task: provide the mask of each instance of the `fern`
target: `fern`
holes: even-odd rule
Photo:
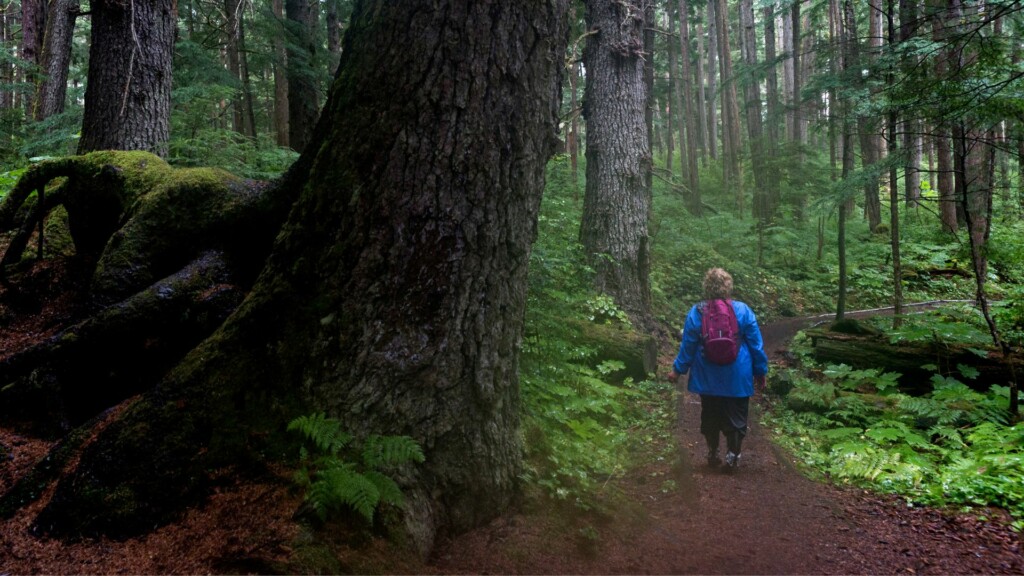
[[[299,447],[302,465],[294,474],[296,485],[306,490],[305,499],[321,520],[347,506],[372,523],[375,511],[381,503],[402,506],[403,498],[397,482],[380,471],[413,462],[422,463],[425,459],[421,448],[413,439],[403,436],[369,436],[359,451],[350,446],[354,436],[342,431],[340,422],[321,413],[298,417],[288,424],[288,430],[298,432],[316,451],[312,456],[306,446]],[[350,456],[361,455],[358,467]],[[349,447],[348,459],[341,452]]]

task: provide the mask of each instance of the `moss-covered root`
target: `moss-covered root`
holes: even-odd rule
[[[73,175],[77,164],[75,156],[61,159],[44,162],[29,167],[12,189],[0,202],[0,232],[7,232],[21,226],[22,222],[20,216],[26,214],[22,209],[31,194],[39,189],[48,185],[50,181],[62,177],[69,177]]]
[[[58,434],[69,425],[77,425],[105,408],[150,388],[190,349],[213,332],[240,303],[244,293],[236,284],[221,253],[207,252],[180,271],[64,331],[50,340],[0,361],[0,413],[31,423],[36,432],[49,435]]]
[[[100,303],[119,300],[185,264],[201,250],[228,245],[239,241],[246,231],[245,223],[254,217],[259,188],[222,170],[202,168],[173,170],[163,174],[158,180],[146,181],[147,189],[125,215],[123,225],[108,239],[93,276],[91,290]]]

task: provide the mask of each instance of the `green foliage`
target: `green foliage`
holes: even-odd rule
[[[321,413],[298,417],[290,422],[287,429],[300,434],[308,445],[300,447],[300,467],[295,474],[295,482],[306,491],[305,499],[323,521],[330,514],[346,506],[356,511],[369,522],[373,521],[375,511],[381,504],[402,505],[403,496],[396,482],[382,471],[393,470],[405,464],[424,461],[423,451],[413,439],[403,436],[370,436],[362,444],[362,450],[349,450],[354,440],[352,435],[343,431],[340,422]],[[355,455],[359,456],[358,462],[353,459]]]
[[[595,507],[609,480],[627,471],[636,443],[668,442],[666,423],[672,421],[666,398],[669,394],[662,384],[627,379],[619,385],[614,376],[626,367],[620,358],[602,358],[594,348],[582,344],[581,331],[598,327],[613,338],[629,338],[633,330],[624,314],[609,296],[595,293],[592,287],[593,271],[588,267],[576,237],[582,209],[566,157],[555,158],[548,166],[548,184],[538,221],[539,235],[531,257],[525,332],[520,363],[525,457],[525,480],[554,498],[569,501],[582,508]]]
[[[903,495],[912,502],[940,505],[1001,506],[1012,512],[1019,527],[1024,527],[1024,425],[1009,426],[1005,410],[1009,389],[995,385],[986,393],[977,392],[951,376],[933,376],[933,391],[917,398],[895,390],[895,375],[869,370],[854,370],[844,365],[828,367],[816,377],[792,371],[789,375],[794,384],[784,403],[777,404],[764,419],[778,440],[810,468],[836,481],[853,483]],[[972,376],[972,371],[964,365],[960,373]]]

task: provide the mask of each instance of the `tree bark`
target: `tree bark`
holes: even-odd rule
[[[169,132],[173,45],[176,17],[174,0],[131,1],[113,0],[94,0],[91,4],[91,24],[92,28],[89,67],[82,131],[78,149],[79,154],[96,150],[145,150],[164,155]]]
[[[766,98],[767,102],[766,135],[769,146],[775,148],[780,140],[778,127],[781,119],[778,83],[776,44],[775,9],[773,2],[768,2],[763,9],[765,44],[765,60],[768,65],[766,69]]]
[[[334,73],[337,63],[340,58],[341,48],[341,36],[342,29],[339,17],[338,4],[339,0],[327,0],[326,15],[325,19],[327,36],[327,48],[331,58],[330,72]]]
[[[320,107],[319,95],[313,62],[316,56],[317,47],[313,33],[318,6],[315,0],[285,0],[285,10],[288,22],[287,63],[289,134],[289,144],[294,151],[302,152],[312,138]]]
[[[943,230],[952,234],[958,231],[957,205],[955,184],[953,176],[954,172],[950,127],[945,123],[939,123],[933,128],[934,134],[937,176],[938,210]],[[929,10],[931,14],[932,38],[936,43],[944,43],[947,36],[946,0],[929,0]],[[935,60],[934,69],[936,77],[945,78],[954,55],[949,48],[943,50]]]
[[[584,114],[587,124],[586,183],[580,239],[595,271],[595,286],[598,291],[610,295],[637,325],[645,326],[650,315],[649,252],[648,225],[651,203],[648,175],[651,168],[651,154],[645,115],[649,94],[644,77],[645,59],[643,55],[644,22],[643,1],[587,0],[585,17],[588,29],[598,33],[588,37],[584,55],[584,64],[587,74]]]
[[[696,34],[695,75],[694,80],[696,103],[696,114],[698,122],[698,129],[696,142],[699,158],[706,163],[709,138],[708,133],[708,117],[707,98],[705,94],[706,85],[704,36],[703,22],[699,15],[696,19]]]
[[[340,419],[353,434],[406,434],[414,437],[426,452],[426,464],[403,471],[406,529],[424,554],[439,531],[462,531],[493,518],[512,501],[520,471],[518,357],[526,296],[526,275],[547,162],[556,145],[561,71],[567,36],[565,1],[526,4],[495,1],[357,2],[327,108],[309,147],[281,184],[301,193],[256,284],[241,307],[157,386],[125,411],[92,442],[36,520],[38,529],[56,535],[140,532],[167,521],[206,492],[210,470],[280,454],[284,424],[296,415],[320,410]]]
[[[71,58],[73,34],[76,20],[79,12],[79,0],[50,0],[46,29],[40,64],[44,77],[38,82],[35,100],[34,118],[39,121],[59,113],[63,112],[66,96],[67,79]]]

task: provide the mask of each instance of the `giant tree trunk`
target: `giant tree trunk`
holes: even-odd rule
[[[91,4],[91,35],[90,58],[83,124],[78,150],[79,154],[96,150],[144,150],[163,155],[169,135],[172,51],[176,18],[174,0],[153,0],[149,2],[124,2],[117,0],[94,0]]]
[[[73,34],[76,20],[79,10],[79,0],[50,0],[45,37],[40,62],[41,70],[45,77],[38,82],[35,100],[34,118],[39,121],[63,111],[66,97],[67,79],[71,58]]]
[[[313,32],[318,8],[316,3],[311,0],[285,0],[285,9],[289,34],[287,45],[288,120],[289,144],[292,149],[299,152],[303,151],[311,140],[319,112],[319,95],[313,61],[316,56],[317,46]]]
[[[596,289],[613,297],[618,305],[635,321],[647,322],[650,304],[648,223],[651,203],[648,175],[651,168],[651,154],[645,117],[649,94],[644,78],[645,60],[643,54],[644,20],[643,1],[587,0],[586,7],[587,28],[599,32],[589,37],[584,52],[584,65],[587,75],[584,115],[587,123],[586,184],[580,239],[595,271]]]
[[[211,470],[280,455],[284,424],[297,414],[325,410],[354,434],[408,434],[425,448],[426,464],[402,472],[406,495],[405,520],[413,541],[426,553],[438,531],[466,529],[492,518],[512,500],[520,472],[518,358],[526,291],[526,273],[548,158],[556,145],[561,63],[566,45],[567,2],[512,3],[496,0],[357,2],[327,107],[311,144],[281,184],[301,193],[252,292],[231,318],[152,390],[126,410],[93,440],[37,519],[37,529],[56,535],[141,532],[174,518],[184,505],[204,495]]]

